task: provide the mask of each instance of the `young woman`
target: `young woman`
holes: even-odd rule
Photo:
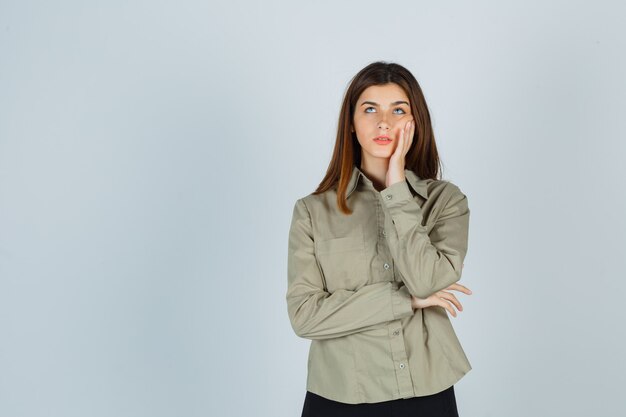
[[[311,340],[308,363],[307,389],[302,417],[360,416],[458,416],[453,385],[472,369],[456,336],[447,313],[454,315],[463,308],[451,290],[472,294],[469,289],[459,283],[468,242],[469,210],[466,197],[453,182],[440,179],[440,164],[427,105],[417,81],[407,69],[395,63],[375,62],[365,67],[352,79],[343,101],[334,151],[326,175],[316,191],[296,201],[289,233],[287,305],[291,325],[298,336]]]

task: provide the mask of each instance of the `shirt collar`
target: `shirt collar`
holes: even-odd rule
[[[428,199],[428,189],[427,182],[419,177],[412,170],[406,169],[404,171],[406,180],[414,191],[424,198]],[[359,181],[364,181],[367,183],[371,184],[371,180],[355,165],[353,165],[353,170],[347,188],[346,199],[356,188]]]

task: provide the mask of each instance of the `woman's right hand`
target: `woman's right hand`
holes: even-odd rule
[[[463,310],[462,306],[454,294],[444,291],[447,290],[456,290],[469,295],[473,294],[471,290],[460,284],[456,283],[451,285],[443,290],[441,290],[425,299],[422,299],[412,296],[412,305],[413,309],[420,308],[425,308],[433,306],[440,306],[446,308],[455,318],[457,314],[452,305],[456,306],[459,311]]]

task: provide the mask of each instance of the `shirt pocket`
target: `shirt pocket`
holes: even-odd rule
[[[324,276],[328,292],[331,293],[338,289],[356,290],[367,283],[368,277],[366,265],[365,244],[362,232],[360,230],[350,235],[316,241],[316,256]]]

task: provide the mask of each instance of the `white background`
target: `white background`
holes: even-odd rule
[[[350,78],[370,61],[383,60],[404,64],[419,80],[430,108],[445,175],[467,194],[471,211],[470,244],[462,282],[474,291],[472,296],[458,295],[465,309],[452,322],[474,369],[455,385],[461,416],[613,416],[622,413],[626,366],[623,356],[626,229],[625,166],[626,43],[625,8],[619,1],[424,2],[408,1],[227,2],[175,1],[0,1],[0,416],[15,417],[299,416],[304,396],[309,341],[296,337],[289,324],[285,302],[288,228],[295,200],[315,190],[330,160],[341,99]]]

